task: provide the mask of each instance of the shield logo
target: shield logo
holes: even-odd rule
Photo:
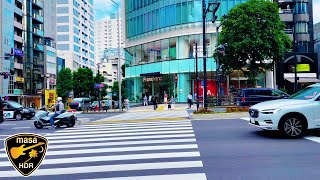
[[[5,146],[9,161],[10,161],[15,169],[24,176],[28,176],[36,170],[40,165],[45,156],[47,149],[48,145],[48,141],[46,138],[36,134],[15,134],[5,139]]]

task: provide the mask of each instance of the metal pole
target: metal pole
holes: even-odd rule
[[[296,40],[296,20],[295,13],[293,13],[293,20],[294,24],[293,27],[294,25],[293,30],[293,45],[294,61],[294,67],[295,65],[294,71],[294,75],[295,79],[294,84],[294,92],[297,92],[298,91],[297,76],[297,63],[296,48],[297,47]],[[297,2],[296,1],[296,0],[294,1],[294,5],[293,8],[295,8]]]
[[[216,96],[217,94],[216,101],[217,99],[217,104],[218,106],[219,99],[220,81],[220,66],[219,57],[217,54],[216,61],[216,77],[217,75],[216,80],[217,92]],[[219,27],[221,26],[216,26],[216,43],[218,46],[219,32]]]
[[[118,21],[118,73],[119,89],[119,111],[121,111],[122,107],[122,103],[121,99],[122,101],[121,85],[122,84],[121,79],[121,70],[120,72],[121,66],[120,68],[121,64],[121,58],[120,43],[121,45],[120,39],[121,35],[120,37],[120,19],[119,14],[120,16],[119,11],[119,6],[117,3],[117,7],[118,11],[117,9]]]
[[[203,93],[204,100],[203,98],[204,102],[204,107],[206,110],[208,106],[207,99],[207,85],[206,70],[207,72],[206,67],[206,41],[205,43],[206,37],[205,27],[206,13],[206,5],[205,0],[202,0],[202,4],[203,8],[202,12],[203,14],[202,21],[203,19],[203,63],[204,73],[203,71],[204,77],[203,79],[204,83],[204,95]]]
[[[99,108],[99,112],[100,110],[101,104],[100,103],[101,99],[100,88],[100,86],[98,90],[98,94],[99,98],[98,96]],[[98,82],[100,85],[100,63],[96,64],[98,65]]]
[[[196,57],[196,88],[197,98],[196,96],[197,100],[197,112],[199,109],[199,86],[198,88],[199,84],[198,69],[198,45],[196,42],[196,48],[195,46],[196,50],[196,55],[195,53]]]

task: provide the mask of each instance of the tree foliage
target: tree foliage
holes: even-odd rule
[[[104,81],[104,76],[102,74],[98,74],[98,72],[94,78],[93,77],[94,84],[100,84],[102,83],[103,85]],[[107,94],[107,87],[109,86],[105,85],[104,88],[101,89],[100,94],[102,100]],[[98,90],[100,89],[96,89],[94,88],[91,94],[91,95],[95,97],[95,98],[97,101],[99,96],[99,92]]]
[[[68,99],[68,92],[72,91],[73,87],[73,78],[71,70],[68,68],[64,68],[58,73],[57,80],[57,93],[60,98],[61,96],[64,101],[67,97]]]
[[[247,66],[250,70],[244,72],[245,76],[249,78],[253,83],[260,72],[273,69],[273,64],[283,58],[283,54],[291,47],[291,41],[288,35],[284,34],[285,25],[281,20],[278,11],[278,4],[263,0],[250,0],[245,3],[240,4],[230,10],[227,16],[227,19],[224,24],[219,40],[219,44],[227,43],[228,45],[225,50],[225,56],[219,53],[215,53],[215,56],[219,56],[222,72],[230,73],[234,70],[243,70],[243,67]],[[273,63],[265,63],[264,60],[269,60],[274,59]]]
[[[118,100],[119,98],[119,82],[117,81],[116,80],[113,84],[112,89],[111,87],[111,91],[113,94],[112,99],[114,100]],[[126,91],[127,92],[125,88],[126,86],[125,87],[126,82],[124,78],[121,83],[121,88],[122,102],[126,97],[127,99],[127,95]]]
[[[78,68],[77,70],[73,72],[73,84],[74,96],[77,97],[89,97],[89,96],[94,90],[94,86],[93,73],[91,69],[87,68]]]

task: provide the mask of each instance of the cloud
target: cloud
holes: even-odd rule
[[[111,13],[116,13],[117,11],[117,6],[110,0],[94,0],[95,18],[95,20],[100,20],[102,19],[109,18]],[[121,6],[120,1],[121,0],[113,0]]]
[[[319,21],[320,23],[320,10],[319,12],[320,6],[320,1],[318,0],[314,0],[313,3],[313,12],[314,24],[318,23]]]

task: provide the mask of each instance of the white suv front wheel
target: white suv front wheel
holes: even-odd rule
[[[295,115],[290,115],[285,117],[280,121],[279,125],[279,129],[282,134],[288,137],[293,138],[297,138],[301,137],[304,133],[306,129],[305,124],[304,126],[303,118],[300,117]]]

